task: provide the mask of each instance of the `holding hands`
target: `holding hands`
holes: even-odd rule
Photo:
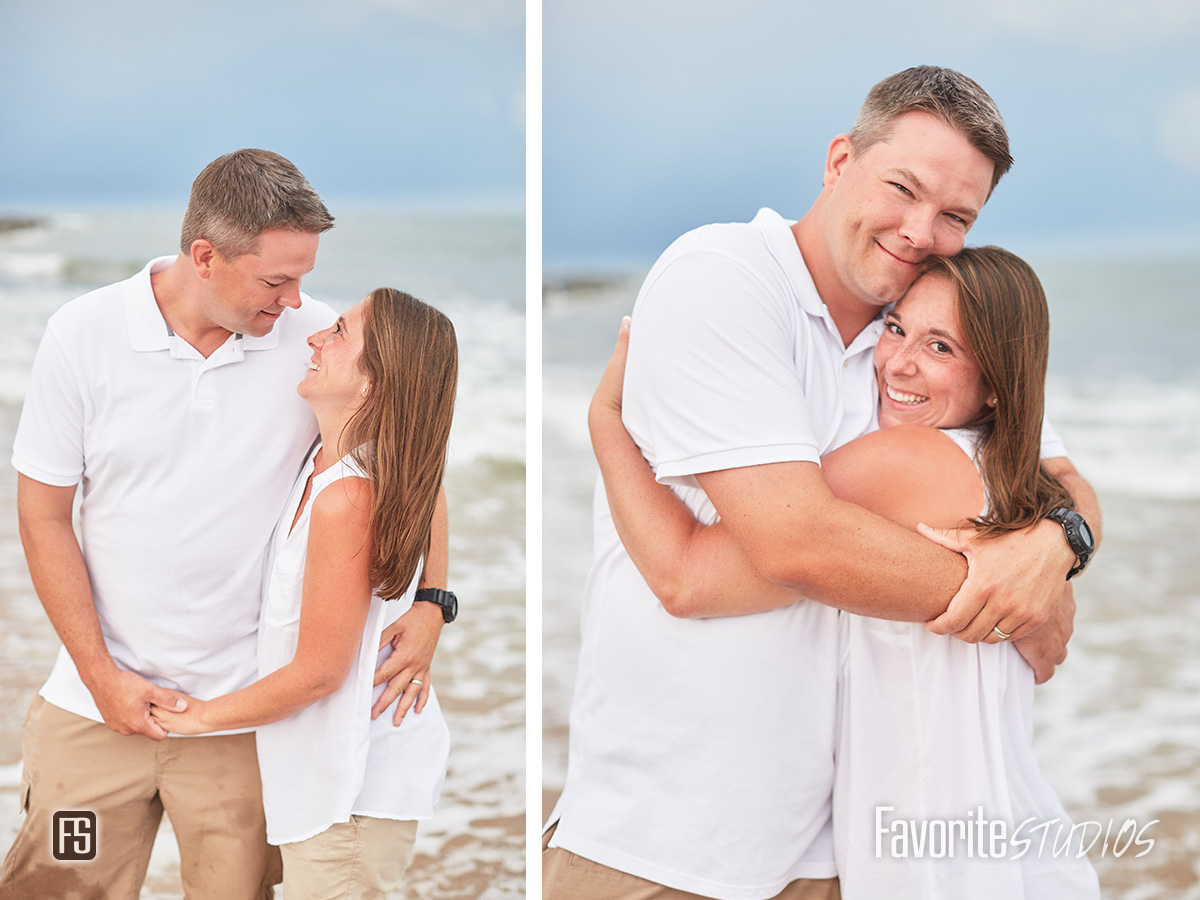
[[[156,710],[174,709],[181,714],[189,705],[176,693],[160,687],[132,672],[114,668],[113,674],[98,685],[89,685],[93,697],[107,727],[121,735],[141,734],[155,741],[161,741],[167,737],[167,732],[153,715]]]

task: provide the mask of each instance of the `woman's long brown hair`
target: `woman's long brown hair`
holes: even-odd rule
[[[363,346],[359,364],[370,380],[366,402],[346,426],[345,444],[371,481],[373,551],[370,576],[377,594],[387,600],[402,597],[415,575],[421,559],[429,550],[432,519],[445,468],[457,384],[458,352],[454,326],[443,313],[406,293],[390,288],[378,288],[370,293],[365,304]]]
[[[986,537],[1033,525],[1056,507],[1073,507],[1073,501],[1063,486],[1041,464],[1040,453],[1044,403],[1044,387],[1049,345],[1049,316],[1044,290],[1032,268],[1014,254],[996,247],[967,248],[953,258],[931,258],[923,275],[947,278],[956,287],[958,316],[966,338],[996,399],[995,406],[985,406],[981,418],[972,424],[979,429],[978,462],[989,502],[988,513],[973,522]]]

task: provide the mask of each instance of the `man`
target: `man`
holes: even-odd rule
[[[301,279],[314,267],[320,235],[334,224],[321,199],[291,162],[266,150],[240,150],[213,161],[194,182],[177,256],[157,258],[131,279],[92,292],[68,304],[51,318],[38,353],[14,446],[20,528],[33,583],[64,645],[52,673],[30,707],[23,738],[22,804],[27,816],[5,863],[0,896],[21,898],[137,896],[164,809],[179,841],[182,884],[188,897],[267,898],[278,877],[278,853],[267,847],[253,731],[171,739],[148,713],[151,705],[182,709],[181,693],[207,699],[242,687],[257,678],[256,640],[262,572],[269,536],[317,429],[309,407],[295,392],[311,353],[305,339],[337,318],[332,310],[300,293]],[[60,810],[95,814],[94,860],[62,862]],[[414,620],[436,640],[443,615],[423,602]],[[79,541],[71,524],[76,485],[83,484]]]
[[[853,130],[830,143],[821,193],[803,219],[791,225],[767,209],[750,224],[707,226],[678,239],[651,269],[635,306],[623,402],[624,422],[663,483],[671,484],[703,523],[720,516],[762,574],[808,597],[848,610],[887,618],[936,621],[937,630],[972,640],[1016,636],[1043,679],[1064,656],[1071,602],[1059,604],[1066,576],[1077,560],[1057,522],[1046,522],[985,548],[971,547],[970,581],[964,559],[835,497],[821,479],[819,456],[874,427],[877,399],[871,359],[884,308],[904,295],[926,256],[955,254],[1011,159],[1003,123],[991,98],[971,80],[949,70],[919,66],[887,79],[871,91]],[[814,602],[728,619],[675,620],[656,600],[622,548],[598,489],[595,560],[586,590],[578,681],[572,707],[568,777],[543,854],[545,896],[554,900],[600,898],[758,900],[838,897],[829,829],[838,661],[835,609]],[[1093,494],[1070,465],[1056,439],[1046,439],[1043,454],[1094,523],[1099,520]]]

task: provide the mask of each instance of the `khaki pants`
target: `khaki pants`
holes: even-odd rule
[[[411,859],[417,831],[417,822],[353,816],[350,822],[336,824],[320,834],[303,841],[280,845],[284,867],[284,900],[385,900],[400,883]]]
[[[554,829],[550,828],[543,838],[542,863],[542,900],[705,900],[700,895],[669,888],[586,859],[561,848],[547,848]],[[799,879],[791,882],[771,900],[840,900],[841,895],[838,878],[825,879]]]
[[[154,839],[164,810],[169,814],[179,847],[182,885],[188,900],[268,900],[279,877],[278,853],[267,845],[254,734],[166,739],[159,743],[139,735],[121,736],[101,724],[65,711],[35,695],[23,731],[24,773],[20,796],[25,817],[4,865],[0,899],[137,900],[144,879]],[[53,815],[59,811],[89,811],[96,814],[95,858],[89,861],[58,861],[52,854]]]

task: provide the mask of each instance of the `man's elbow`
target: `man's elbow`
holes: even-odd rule
[[[786,552],[773,552],[759,555],[753,559],[756,568],[765,579],[806,596],[821,595],[823,569],[820,556],[802,551],[798,548],[792,547]]]
[[[663,585],[655,593],[664,609],[672,616],[678,618],[696,618],[704,616],[702,604],[697,592],[688,588],[685,583],[674,583],[667,585]]]
[[[18,535],[26,553],[35,552],[59,536],[75,536],[70,519],[49,515],[18,512]]]

